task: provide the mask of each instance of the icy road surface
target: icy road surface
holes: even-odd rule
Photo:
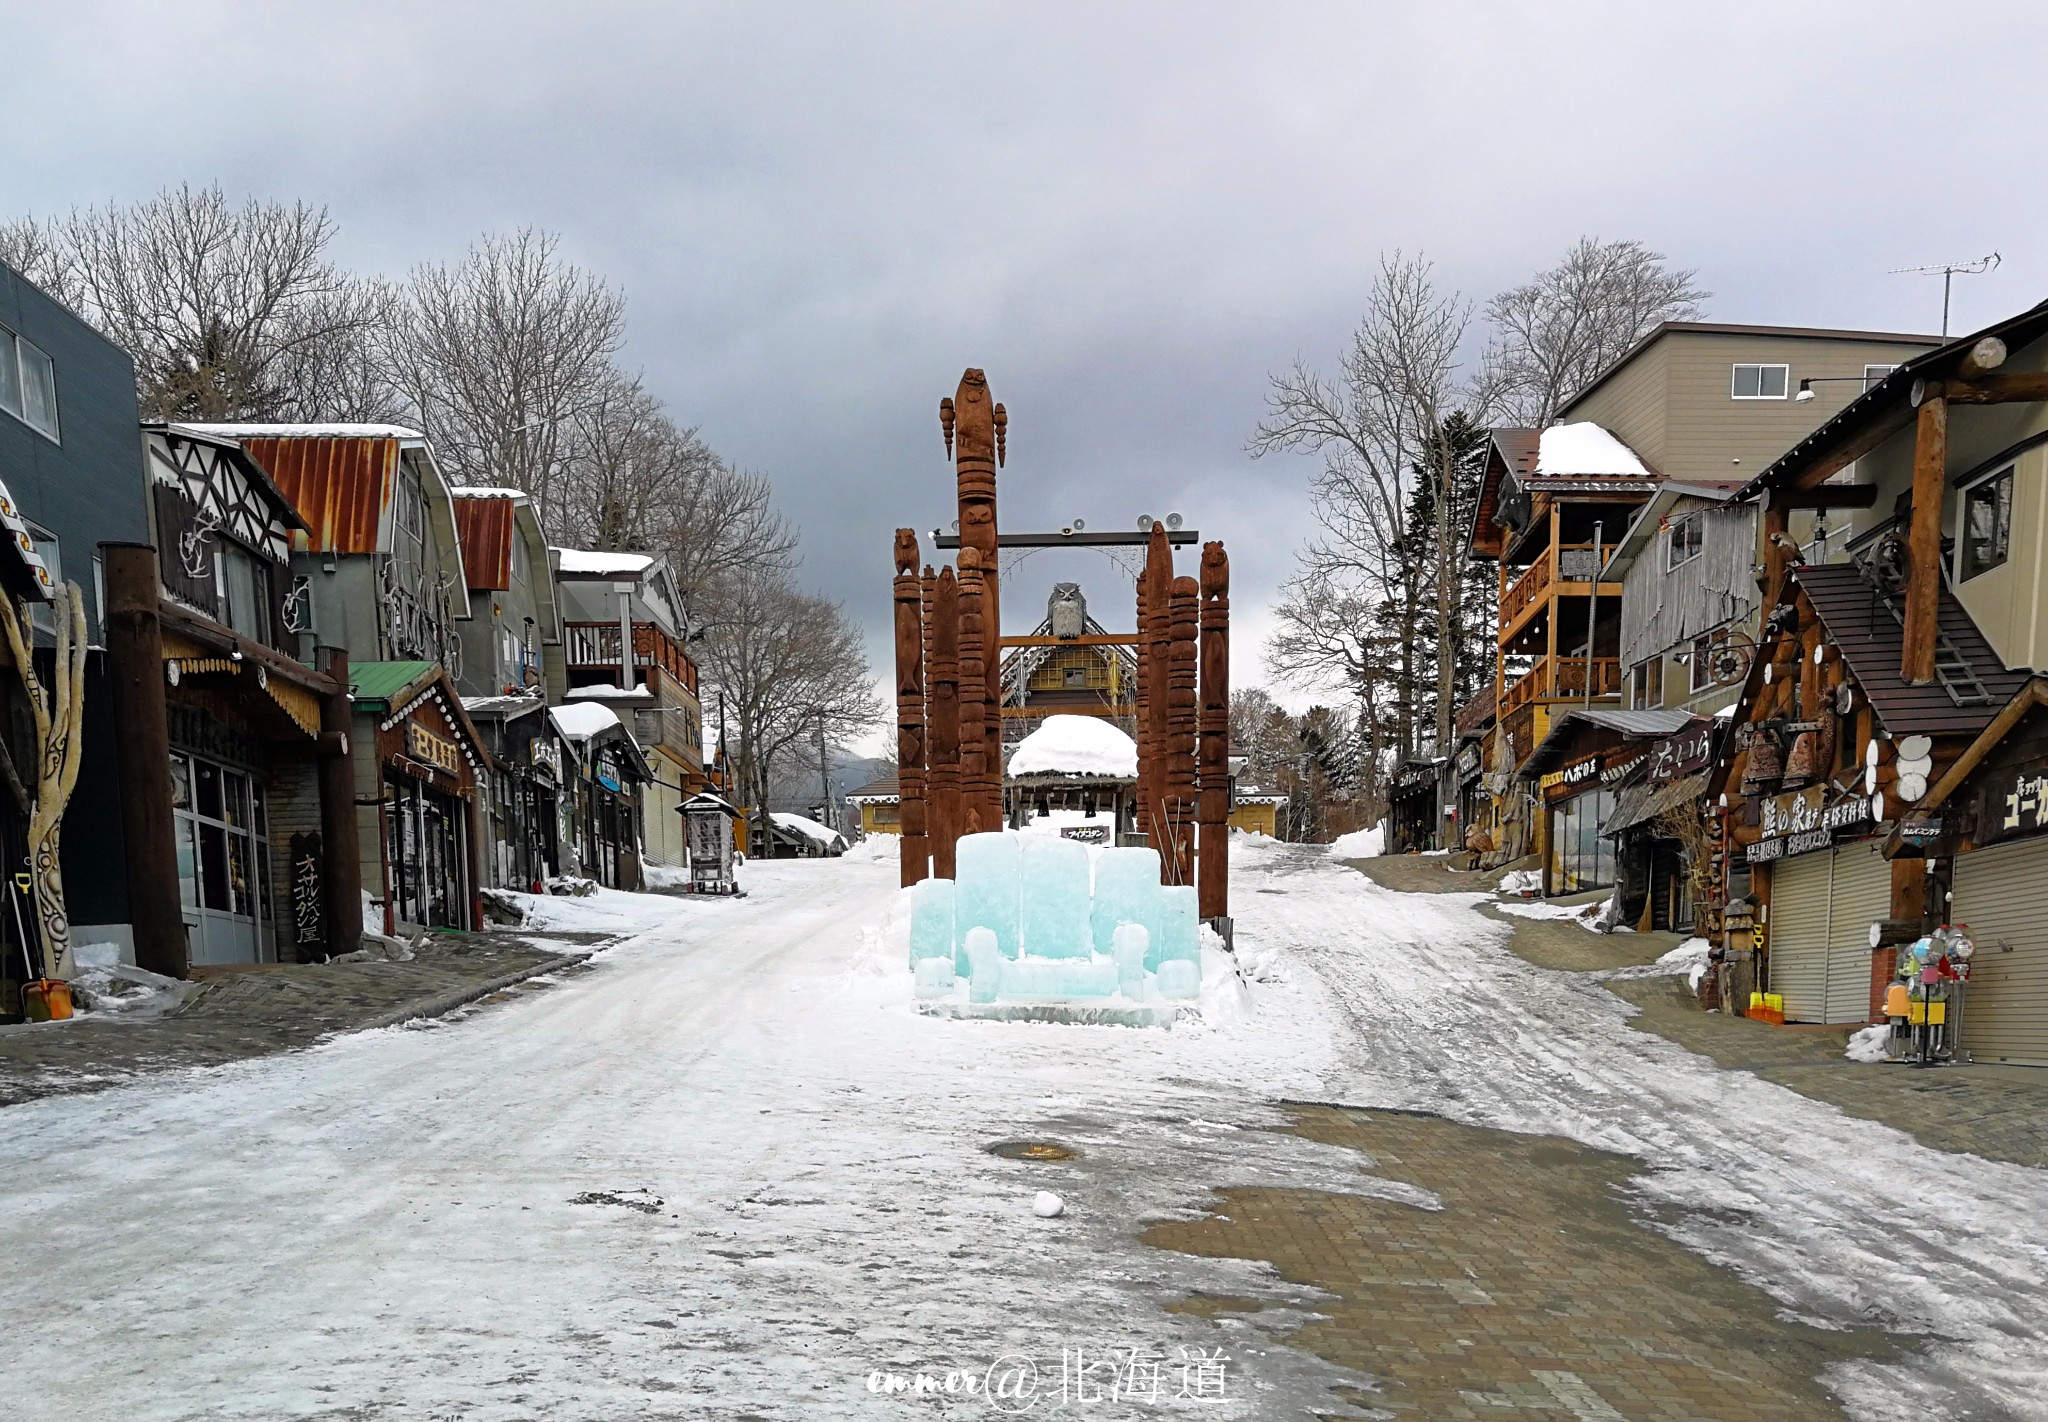
[[[870,1372],[975,1369],[1013,1353],[1056,1367],[1062,1348],[1227,1346],[1256,1379],[1204,1416],[1301,1417],[1328,1402],[1329,1371],[1277,1343],[1304,1299],[1255,1264],[1189,1259],[1136,1245],[1143,1221],[1197,1208],[1215,1184],[1289,1184],[1415,1197],[1348,1154],[1269,1132],[1280,1096],[1431,1109],[1477,1124],[1555,1132],[1647,1159],[1643,1191],[1692,1246],[1746,1271],[1803,1318],[1928,1332],[1942,1341],[1902,1366],[1858,1365],[1828,1379],[1863,1417],[2047,1416],[2048,1175],[1947,1154],[1626,1029],[1627,1007],[1595,987],[1524,965],[1463,897],[1393,895],[1313,850],[1268,845],[1240,862],[1235,893],[1255,1012],[1172,1033],[936,1022],[913,1013],[897,950],[877,931],[895,908],[894,865],[877,859],[749,865],[739,904],[619,897],[560,909],[581,928],[619,911],[641,934],[553,988],[436,1024],[347,1037],[311,1052],[0,1112],[0,1307],[19,1358],[3,1414],[11,1418],[798,1418],[990,1415],[979,1402],[911,1404],[867,1393]],[[1210,1324],[1160,1308],[1193,1288],[1270,1299],[1261,1319]],[[985,1154],[989,1141],[1050,1134],[1085,1151],[1075,1165],[1026,1165]],[[1069,1213],[1046,1221],[1030,1209],[1038,1188],[1061,1191]]]

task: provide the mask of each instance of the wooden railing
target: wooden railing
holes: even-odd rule
[[[1584,658],[1544,658],[1537,660],[1528,672],[1506,688],[1501,701],[1501,718],[1524,705],[1542,699],[1567,699],[1587,696],[1589,661]],[[1621,687],[1621,665],[1617,659],[1596,658],[1589,663],[1594,698],[1619,694]]]
[[[620,644],[621,624],[614,622],[571,622],[563,624],[565,663],[570,670],[616,670],[621,666]],[[636,669],[659,667],[685,686],[694,697],[698,691],[697,665],[680,644],[653,623],[637,622],[632,626],[633,664]]]
[[[1502,596],[1498,622],[1504,634],[1521,613],[1559,583],[1590,583],[1596,578],[1602,555],[1614,545],[1567,544],[1548,547]]]

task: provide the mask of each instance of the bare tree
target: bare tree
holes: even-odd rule
[[[545,527],[556,528],[569,464],[575,449],[577,414],[609,397],[617,379],[611,362],[624,337],[624,298],[601,280],[559,256],[559,238],[531,228],[482,239],[458,265],[422,265],[407,283],[391,346],[392,374],[444,463],[460,482],[510,484],[531,494]]]
[[[821,723],[829,745],[838,746],[877,724],[887,708],[875,688],[862,635],[837,603],[802,593],[779,569],[753,566],[717,582],[708,615],[702,661],[707,683],[722,699],[732,744],[725,751],[742,799],[765,814],[771,782],[782,758],[815,744]]]
[[[218,187],[180,187],[133,205],[76,210],[62,220],[14,222],[1,240],[18,265],[134,357],[144,415],[188,419],[282,419],[327,417],[335,413],[317,403],[330,387],[306,389],[305,372],[340,365],[377,339],[387,306],[379,288],[337,268],[326,255],[336,230],[324,207],[250,200],[233,207]]]
[[[1371,695],[1364,682],[1391,682],[1394,751],[1409,753],[1416,747],[1415,692],[1426,600],[1446,598],[1455,574],[1448,497],[1434,500],[1436,523],[1422,559],[1410,520],[1417,480],[1448,486],[1456,461],[1438,434],[1465,396],[1457,384],[1457,357],[1472,311],[1458,294],[1438,291],[1429,261],[1396,252],[1385,257],[1338,378],[1325,378],[1300,361],[1272,381],[1267,412],[1248,448],[1255,457],[1283,451],[1321,454],[1324,463],[1312,481],[1313,506],[1322,533],[1302,550],[1295,590],[1344,606],[1362,619],[1354,639],[1326,635],[1328,611],[1305,605],[1276,662],[1297,679],[1345,682],[1366,702]],[[1394,665],[1343,652],[1378,642],[1368,630],[1389,617],[1394,625]],[[1369,754],[1378,754],[1377,730],[1367,731]],[[1450,636],[1448,621],[1440,619],[1440,644]],[[1377,727],[1376,707],[1366,707],[1365,720]],[[1439,645],[1437,661],[1449,662],[1449,647]],[[1440,710],[1439,740],[1448,733]]]
[[[719,577],[740,566],[791,567],[796,534],[776,513],[767,479],[733,469],[692,429],[678,427],[642,385],[621,376],[613,379],[575,418],[561,483],[556,530],[561,538],[597,548],[650,550],[664,553],[686,604],[696,608]]]
[[[1582,236],[1557,266],[1539,273],[1531,282],[1495,296],[1486,309],[1493,336],[1483,366],[1482,382],[1493,404],[1514,423],[1539,428],[1549,423],[1563,404],[1648,332],[1664,321],[1697,319],[1709,294],[1692,285],[1697,271],[1666,267],[1664,256],[1633,239],[1607,242]]]

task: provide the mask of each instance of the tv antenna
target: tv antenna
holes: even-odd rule
[[[1946,339],[1949,333],[1952,279],[1957,274],[1969,275],[1986,273],[2001,264],[2001,254],[1995,251],[1986,256],[1966,261],[1892,269],[1889,274],[1941,274],[1944,280],[1941,336]]]

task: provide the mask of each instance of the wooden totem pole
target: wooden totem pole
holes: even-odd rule
[[[1170,852],[1173,861],[1172,884],[1193,885],[1195,876],[1195,817],[1197,809],[1197,650],[1200,592],[1196,578],[1184,576],[1173,579],[1169,589],[1168,736],[1162,765],[1163,785],[1162,807],[1168,828],[1161,854]]]
[[[1141,729],[1139,783],[1142,819],[1139,828],[1160,853],[1162,883],[1175,883],[1176,863],[1167,846],[1169,823],[1165,810],[1166,788],[1164,766],[1170,743],[1170,628],[1169,601],[1173,575],[1172,551],[1163,524],[1154,523],[1149,536],[1147,560],[1139,585],[1138,632],[1140,649]]]
[[[963,801],[977,805],[984,829],[1000,828],[1002,792],[1000,641],[1000,567],[997,530],[997,473],[1006,458],[1007,413],[1002,405],[993,401],[982,369],[966,368],[953,397],[941,401],[940,416],[947,452],[955,461],[962,573],[968,568],[967,550],[975,550],[982,579],[980,614],[983,630],[980,702],[995,723],[989,735],[978,780],[962,784]],[[963,689],[962,705],[969,704]]]
[[[914,530],[897,529],[894,553],[896,574],[893,587],[898,737],[898,768],[901,883],[908,887],[929,874],[930,849],[925,798],[926,729],[925,724],[925,624],[922,581],[918,575],[919,549]]]
[[[959,644],[959,725],[961,804],[960,832],[967,835],[1001,827],[987,813],[989,752],[986,663],[987,639],[985,610],[988,598],[979,549],[964,545],[958,550]]]
[[[1228,822],[1231,797],[1228,762],[1229,708],[1229,562],[1222,541],[1204,544],[1200,567],[1200,712],[1198,758],[1199,808],[1198,912],[1204,920],[1228,917]]]
[[[953,878],[955,871],[955,850],[961,824],[961,810],[958,630],[959,626],[958,585],[952,567],[944,567],[938,576],[933,603],[933,649],[929,680],[929,788],[931,819],[932,871],[936,878]]]

